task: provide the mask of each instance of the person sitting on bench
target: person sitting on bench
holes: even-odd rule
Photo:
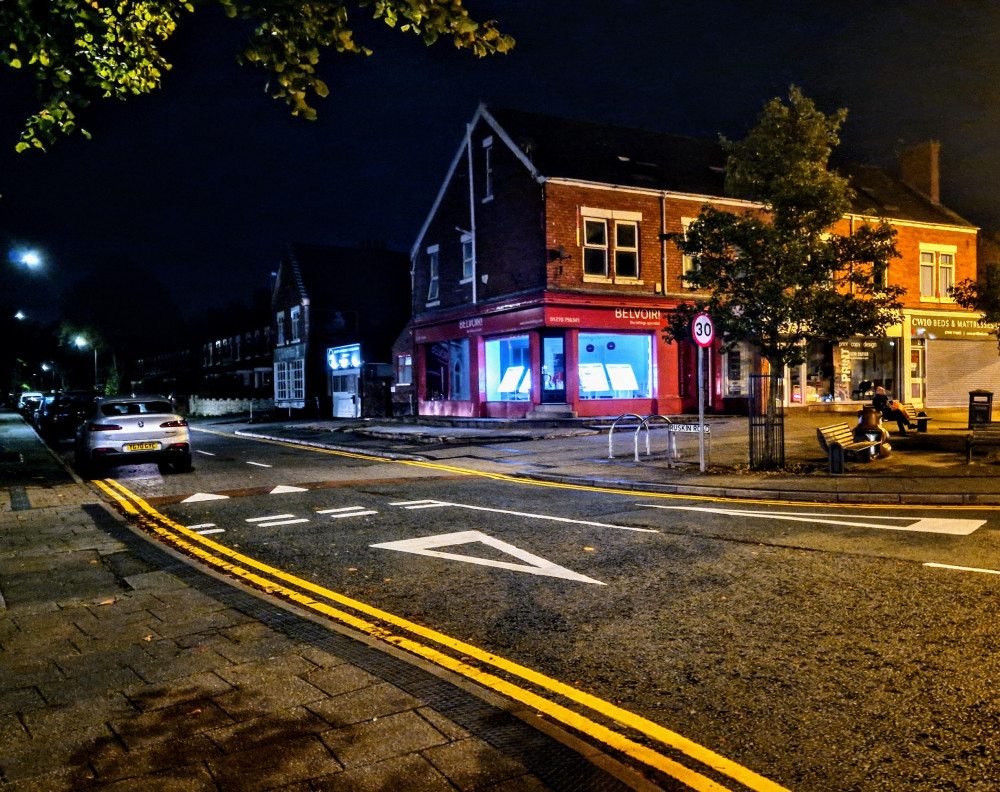
[[[913,429],[917,428],[916,424],[910,423],[899,402],[890,399],[884,388],[880,386],[875,389],[875,394],[872,400],[872,406],[882,414],[884,420],[896,420],[901,435],[906,436],[906,428]]]

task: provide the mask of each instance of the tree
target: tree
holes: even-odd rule
[[[982,234],[979,239],[978,262],[978,279],[965,279],[952,287],[951,293],[957,304],[968,310],[982,313],[980,324],[991,328],[991,332],[996,336],[1000,348],[1000,234]]]
[[[848,235],[835,230],[851,207],[852,192],[847,180],[827,167],[847,111],[825,115],[793,85],[786,103],[776,97],[766,105],[748,136],[740,142],[721,141],[726,154],[726,193],[758,203],[760,208],[731,213],[707,205],[684,233],[667,235],[679,249],[698,263],[683,279],[695,298],[675,311],[665,332],[668,339],[688,339],[691,317],[701,311],[710,313],[725,352],[744,341],[757,348],[774,375],[804,361],[808,339],[822,339],[834,342],[856,335],[881,335],[900,318],[902,288],[885,284],[888,261],[897,256],[894,231],[886,221],[873,218]],[[777,388],[769,389],[773,400]]]
[[[17,150],[41,149],[77,129],[77,111],[99,98],[126,98],[155,91],[171,66],[160,50],[183,19],[198,6],[221,5],[229,17],[251,21],[255,30],[239,58],[268,70],[267,93],[291,106],[293,115],[314,119],[317,111],[309,104],[312,95],[326,97],[328,88],[315,71],[322,51],[331,48],[338,52],[370,54],[370,50],[356,42],[348,10],[372,9],[374,18],[419,36],[428,45],[449,37],[456,47],[473,51],[478,56],[507,51],[513,46],[513,38],[498,31],[494,22],[476,23],[458,0],[273,0],[265,4],[248,0],[4,0],[0,5],[0,61],[15,69],[32,69],[41,108],[26,121]]]

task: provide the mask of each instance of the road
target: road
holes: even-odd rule
[[[192,474],[161,476],[154,465],[117,469],[111,474],[120,487],[175,523],[290,580],[366,604],[370,620],[396,629],[393,619],[430,629],[456,642],[458,656],[480,649],[502,658],[489,671],[508,681],[527,668],[571,690],[517,680],[519,684],[666,758],[654,775],[667,788],[697,788],[704,777],[719,789],[860,790],[995,790],[1000,766],[994,747],[1000,711],[992,686],[998,672],[996,611],[1000,564],[996,510],[839,507],[688,499],[536,484],[463,473],[445,465],[413,465],[196,431],[196,469]],[[699,774],[678,785],[672,762]],[[601,704],[573,699],[572,691],[593,695]],[[623,725],[621,711],[638,716]]]

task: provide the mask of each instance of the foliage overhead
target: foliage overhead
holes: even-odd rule
[[[677,310],[664,332],[669,340],[689,339],[691,318],[701,310],[709,313],[726,350],[743,341],[755,346],[775,370],[804,361],[806,341],[816,339],[835,341],[858,335],[879,335],[899,320],[901,288],[884,284],[889,261],[897,255],[894,230],[885,220],[867,219],[847,236],[832,230],[850,211],[852,194],[847,180],[828,169],[830,155],[839,142],[838,131],[847,114],[843,109],[827,117],[793,85],[786,103],[777,97],[767,104],[746,139],[736,142],[721,140],[727,156],[726,175],[727,193],[759,204],[736,213],[706,205],[685,232],[666,236],[697,265],[683,278],[694,299]]]
[[[250,21],[255,30],[238,59],[257,65],[269,72],[266,92],[290,106],[293,115],[314,120],[317,111],[309,103],[313,96],[326,97],[330,90],[316,73],[321,52],[331,48],[338,52],[370,54],[370,50],[356,42],[349,13],[366,9],[385,24],[418,35],[428,46],[443,38],[479,56],[508,51],[514,44],[512,37],[500,32],[492,21],[479,23],[471,19],[461,0],[274,0],[264,3],[241,0],[1,0],[0,5],[0,60],[11,68],[32,70],[41,108],[27,120],[16,150],[44,149],[61,135],[77,130],[77,112],[95,99],[127,97],[154,92],[171,66],[160,51],[182,20],[200,6],[221,5],[229,17]]]
[[[962,308],[982,314],[979,323],[990,330],[998,340],[998,348],[1000,348],[1000,236],[982,234],[979,239],[978,262],[978,279],[964,279],[952,287],[951,295]]]

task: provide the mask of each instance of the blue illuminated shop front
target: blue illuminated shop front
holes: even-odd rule
[[[693,344],[668,344],[661,337],[667,314],[662,302],[622,306],[580,302],[497,306],[491,313],[444,322],[414,323],[415,362],[420,414],[474,417],[538,417],[560,410],[582,416],[605,416],[631,412],[642,414],[681,412],[695,404]]]

